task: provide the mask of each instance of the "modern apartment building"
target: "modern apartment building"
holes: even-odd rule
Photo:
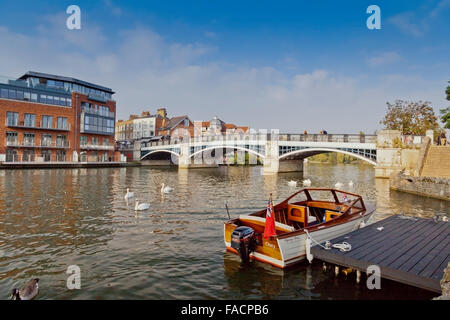
[[[116,104],[112,97],[114,92],[108,88],[72,78],[30,71],[17,79],[0,81],[0,161],[13,162],[31,161],[48,162],[85,162],[112,161],[116,160],[114,135],[115,125]]]

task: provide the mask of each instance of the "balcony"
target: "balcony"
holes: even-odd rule
[[[88,144],[81,144],[80,147],[80,149],[87,150],[99,150],[110,151],[114,151],[115,147],[112,145],[106,145]]]
[[[43,122],[41,122],[36,125],[37,124],[31,125],[25,125],[23,121],[22,122],[16,123],[10,123],[6,122],[6,126],[10,128],[30,129],[35,130],[39,130],[60,131],[70,131],[71,127],[69,123],[65,126],[60,127],[51,125],[53,126],[47,127],[48,126],[43,126]]]
[[[17,140],[7,140],[6,142],[6,146],[8,147],[21,148],[38,148],[59,149],[66,149],[70,148],[70,144],[69,141],[43,141],[39,142],[31,141],[24,141],[20,142]]]
[[[99,110],[88,108],[83,108],[82,111],[81,115],[83,115],[83,113],[90,114],[92,114],[104,117],[115,118],[115,113],[113,112],[100,112]]]

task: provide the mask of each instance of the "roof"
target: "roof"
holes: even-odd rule
[[[224,127],[227,129],[233,129],[237,128],[236,125],[232,124],[224,124]]]
[[[159,128],[159,130],[170,130],[174,128],[185,119],[189,119],[187,115],[183,115],[183,116],[172,117],[167,124],[163,127]]]
[[[74,83],[95,89],[107,92],[113,94],[115,93],[112,89],[84,81],[69,77],[55,75],[31,71],[29,71],[19,78],[19,79],[24,80],[30,77],[36,77],[48,79],[53,80],[69,82]]]

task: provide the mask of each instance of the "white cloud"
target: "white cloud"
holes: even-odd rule
[[[211,59],[211,53],[220,49],[199,43],[171,43],[153,31],[143,27],[119,32],[110,40],[102,33],[100,28],[86,28],[83,39],[54,28],[42,27],[37,35],[25,35],[0,27],[0,39],[9,45],[0,49],[0,61],[4,62],[0,74],[18,76],[29,70],[52,73],[69,76],[109,87],[116,91],[118,118],[124,118],[150,108],[153,113],[158,106],[167,106],[170,117],[187,113],[194,120],[207,120],[217,115],[224,120],[242,125],[250,125],[256,128],[278,128],[282,131],[315,132],[325,129],[329,132],[372,132],[379,127],[378,122],[384,114],[386,101],[401,98],[416,97],[434,102],[438,106],[443,101],[442,94],[443,87],[419,78],[409,82],[407,77],[396,76],[367,84],[366,79],[334,74],[332,70],[317,69],[307,73],[285,74],[281,68],[271,66],[252,68]],[[399,83],[408,83],[408,86],[399,86]],[[97,43],[92,43],[98,37]]]
[[[402,60],[400,56],[397,52],[385,52],[378,55],[372,57],[368,59],[368,65],[371,67],[376,67],[388,64],[391,64]]]

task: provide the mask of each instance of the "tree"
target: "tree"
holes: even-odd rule
[[[448,108],[442,109],[440,110],[441,118],[442,123],[444,123],[444,128],[449,129],[450,129],[450,107],[446,107]],[[449,100],[450,102],[450,86],[447,86],[446,91],[447,96],[447,100]],[[450,84],[450,81],[449,82]]]
[[[423,101],[413,102],[400,100],[396,100],[394,104],[387,102],[387,111],[383,120],[379,122],[384,125],[387,130],[399,130],[405,135],[425,135],[427,130],[434,130],[436,133],[440,131],[440,127],[438,123],[438,119],[434,112],[430,102],[421,102]]]

